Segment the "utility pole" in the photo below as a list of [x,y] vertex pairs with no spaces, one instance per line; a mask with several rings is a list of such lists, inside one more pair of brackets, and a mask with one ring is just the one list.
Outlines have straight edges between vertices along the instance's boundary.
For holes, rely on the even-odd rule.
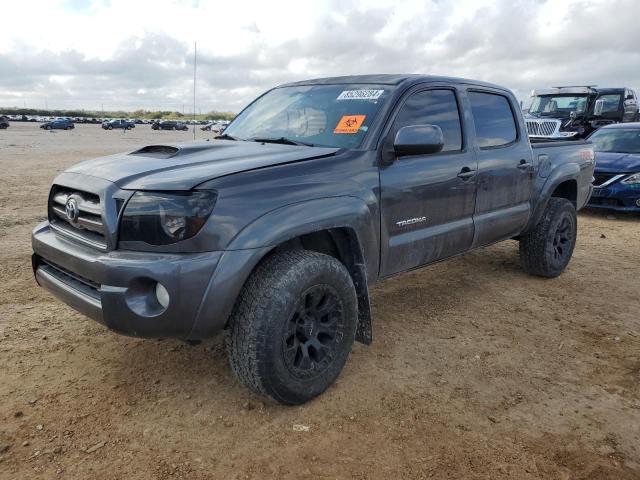
[[196,135],[196,125],[195,121],[196,113],[196,79],[197,57],[197,42],[194,42],[194,67],[193,90],[193,126],[192,124],[193,130],[193,138],[195,141]]

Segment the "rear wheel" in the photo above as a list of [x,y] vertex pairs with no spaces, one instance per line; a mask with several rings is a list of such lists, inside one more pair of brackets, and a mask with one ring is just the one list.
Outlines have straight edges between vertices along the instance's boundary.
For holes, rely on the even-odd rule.
[[569,200],[562,198],[551,198],[539,223],[530,231],[521,235],[519,249],[521,262],[525,271],[530,274],[550,278],[556,277],[564,271],[570,261],[575,245],[577,234],[577,221],[575,208]]
[[268,396],[283,404],[301,404],[322,393],[334,382],[345,364],[354,340],[357,321],[357,299],[352,279],[342,263],[330,256],[303,250],[295,250],[275,254],[265,260],[250,277],[243,288],[231,318],[227,334],[227,344],[231,366],[238,378],[254,392]]

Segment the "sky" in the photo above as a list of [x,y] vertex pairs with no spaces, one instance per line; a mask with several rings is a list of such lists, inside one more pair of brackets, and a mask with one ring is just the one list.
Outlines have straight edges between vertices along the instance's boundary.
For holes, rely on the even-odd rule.
[[562,85],[626,86],[640,90],[640,0],[350,0],[303,1],[255,0],[201,1],[127,0],[22,0],[3,3],[0,51],[0,107],[62,108],[193,111],[193,58],[195,41],[198,52],[196,93],[196,113],[214,110],[237,112],[259,94],[278,84],[317,77],[373,73],[420,73],[463,77],[498,83],[511,89],[527,104],[531,89]]

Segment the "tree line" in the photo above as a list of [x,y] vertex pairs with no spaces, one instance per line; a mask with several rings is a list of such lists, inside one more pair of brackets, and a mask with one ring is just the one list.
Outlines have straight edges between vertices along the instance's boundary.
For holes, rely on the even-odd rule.
[[[85,110],[36,109],[26,108],[0,108],[0,115],[19,115],[32,116],[55,117],[75,117],[98,118],[122,118],[157,119],[169,119],[174,120],[183,119],[188,120],[193,118],[193,115],[185,114],[174,111],[156,111],[138,110],[130,112],[126,111],[109,111]],[[207,113],[194,116],[198,120],[232,120],[236,115],[231,112],[212,111]]]

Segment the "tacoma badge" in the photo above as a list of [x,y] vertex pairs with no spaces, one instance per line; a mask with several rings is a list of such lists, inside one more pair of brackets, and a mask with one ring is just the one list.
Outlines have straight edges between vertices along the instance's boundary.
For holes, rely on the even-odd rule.
[[395,223],[399,227],[403,227],[415,224],[420,223],[426,222],[427,218],[425,216],[421,217],[418,217],[410,219],[402,220]]

